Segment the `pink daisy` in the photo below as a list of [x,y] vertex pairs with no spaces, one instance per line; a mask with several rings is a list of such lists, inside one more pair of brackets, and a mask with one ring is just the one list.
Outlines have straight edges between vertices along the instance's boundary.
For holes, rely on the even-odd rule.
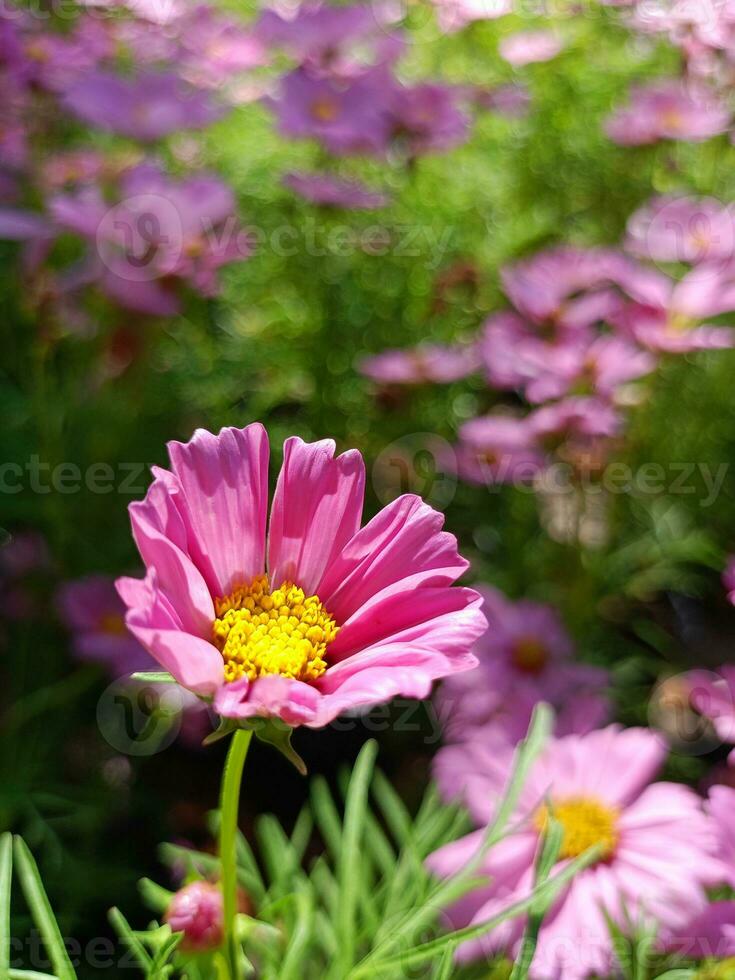
[[474,671],[448,678],[441,688],[438,705],[445,733],[452,739],[476,738],[479,730],[488,733],[492,728],[514,744],[525,735],[534,705],[543,700],[550,703],[558,713],[556,734],[587,731],[606,722],[609,717],[609,704],[603,693],[610,679],[605,670],[574,661],[572,640],[556,610],[551,606],[524,599],[513,602],[497,589],[483,587],[484,610],[489,628],[473,648],[480,662]]
[[[483,922],[532,891],[536,855],[551,807],[564,832],[555,872],[596,844],[602,849],[599,859],[564,886],[543,922],[529,976],[535,980],[574,980],[613,973],[615,957],[606,914],[624,930],[628,921],[650,916],[666,929],[679,930],[708,905],[704,888],[721,880],[714,830],[697,794],[681,784],[651,782],[667,752],[661,739],[650,730],[612,726],[583,735],[552,740],[531,770],[509,825],[514,829],[483,860],[482,870],[492,879],[448,911],[455,925]],[[446,795],[463,797],[479,827],[490,821],[513,766],[513,750],[501,751],[474,743],[471,752],[455,753],[453,770],[444,771],[441,787]],[[483,937],[463,945],[457,953],[461,961],[487,957],[502,951],[513,957],[519,949],[525,923],[520,916]],[[428,863],[442,878],[457,874],[475,854],[484,831],[478,830],[432,854]]]
[[130,505],[133,534],[148,572],[144,580],[122,578],[117,585],[128,610],[126,620],[130,630],[179,684],[212,700],[219,715],[236,718],[278,717],[288,725],[325,726],[342,711],[386,700],[396,695],[426,698],[435,679],[476,665],[470,646],[486,627],[479,594],[467,588],[449,588],[467,567],[451,534],[442,531],[443,517],[414,495],[401,496],[361,528],[365,473],[361,454],[353,450],[334,458],[335,444],[330,439],[308,444],[296,437],[288,438],[268,520],[268,438],[263,426],[256,423],[244,429],[224,428],[217,436],[199,429],[188,443],[170,442],[171,470],[154,469],[154,481],[143,501]]

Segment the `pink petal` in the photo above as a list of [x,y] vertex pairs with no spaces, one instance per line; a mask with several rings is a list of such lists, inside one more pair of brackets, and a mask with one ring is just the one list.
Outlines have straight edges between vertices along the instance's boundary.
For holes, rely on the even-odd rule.
[[217,436],[199,429],[188,443],[171,442],[169,448],[172,468],[180,483],[182,494],[181,511],[189,530],[189,554],[201,572],[212,594],[219,597],[227,595],[238,585],[248,583],[256,576],[263,573],[265,565],[265,537],[268,495],[268,461],[269,451],[267,435],[262,425],[255,423],[243,429],[223,428]]
[[442,530],[444,517],[414,495],[405,495],[390,503],[351,539],[327,571],[320,586],[320,598],[339,623],[345,622],[370,599],[378,594],[412,590],[418,587],[451,585],[469,565],[457,552],[457,543],[454,536]]
[[285,581],[295,582],[308,594],[316,593],[325,572],[360,527],[364,493],[365,472],[361,453],[353,450],[334,459],[335,444],[331,439],[309,444],[293,436],[284,444],[284,459],[272,505],[269,532],[268,562],[271,582],[275,587]]

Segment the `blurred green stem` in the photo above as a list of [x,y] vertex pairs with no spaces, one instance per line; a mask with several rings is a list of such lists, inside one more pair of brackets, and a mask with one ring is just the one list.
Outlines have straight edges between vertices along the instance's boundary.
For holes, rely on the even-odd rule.
[[235,934],[235,920],[237,903],[236,834],[237,836],[239,803],[243,770],[253,731],[238,729],[233,736],[225,763],[222,780],[220,803],[220,842],[221,886],[223,898],[223,915],[224,949],[229,971],[230,980],[238,980],[238,955]]

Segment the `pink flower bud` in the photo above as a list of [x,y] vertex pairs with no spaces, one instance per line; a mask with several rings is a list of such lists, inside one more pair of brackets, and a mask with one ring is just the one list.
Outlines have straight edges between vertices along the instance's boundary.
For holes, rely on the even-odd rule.
[[223,931],[223,906],[221,892],[216,885],[203,881],[195,881],[180,889],[173,897],[164,918],[173,931],[185,933],[181,946],[184,951],[202,951],[218,947],[222,943]]

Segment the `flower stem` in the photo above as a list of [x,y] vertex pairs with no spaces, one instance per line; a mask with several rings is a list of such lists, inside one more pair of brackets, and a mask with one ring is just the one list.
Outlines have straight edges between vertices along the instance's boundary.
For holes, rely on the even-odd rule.
[[233,735],[223,771],[220,800],[220,843],[221,885],[223,900],[223,918],[224,950],[229,972],[230,980],[238,980],[238,958],[234,931],[237,902],[236,836],[237,832],[240,791],[244,765],[252,736],[252,731],[239,729]]

